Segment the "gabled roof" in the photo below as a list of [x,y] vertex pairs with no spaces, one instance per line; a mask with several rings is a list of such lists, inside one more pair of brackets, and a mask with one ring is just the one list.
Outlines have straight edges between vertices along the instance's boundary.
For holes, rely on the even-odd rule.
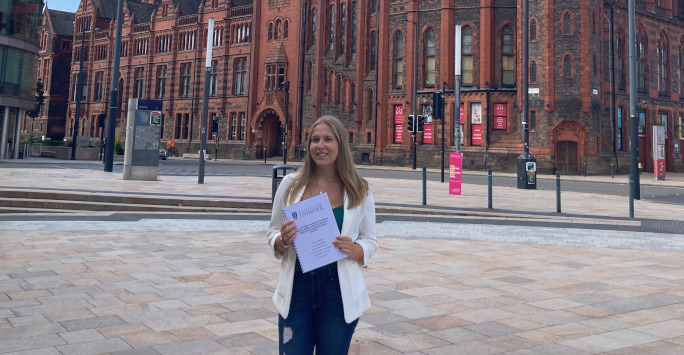
[[253,0],[233,0],[232,3],[233,7],[238,7],[251,5],[253,4]]
[[150,18],[152,13],[156,7],[156,5],[133,1],[127,1],[126,3],[129,9],[133,16],[135,23],[150,23]]
[[287,63],[287,56],[282,42],[277,42],[270,50],[266,58],[266,63]]
[[203,0],[172,0],[176,8],[180,10],[182,16],[197,14],[199,7]]
[[91,1],[95,8],[99,10],[100,17],[108,19],[114,19],[116,16],[117,4],[117,0],[88,0]]
[[55,35],[60,36],[64,36],[73,37],[74,32],[74,28],[75,14],[73,13],[49,9],[45,9],[50,17],[50,21]]

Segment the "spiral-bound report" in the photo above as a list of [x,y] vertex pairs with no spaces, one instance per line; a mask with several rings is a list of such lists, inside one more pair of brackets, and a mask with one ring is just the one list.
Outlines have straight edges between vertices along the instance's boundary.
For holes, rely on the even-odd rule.
[[284,220],[294,220],[298,231],[293,243],[303,272],[308,272],[346,257],[348,256],[334,246],[333,242],[340,233],[326,192],[283,208]]

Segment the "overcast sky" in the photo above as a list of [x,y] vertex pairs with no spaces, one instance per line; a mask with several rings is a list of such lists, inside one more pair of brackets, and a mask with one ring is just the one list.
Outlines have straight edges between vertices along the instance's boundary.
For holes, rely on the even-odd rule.
[[49,9],[65,11],[75,13],[77,10],[80,2],[76,0],[46,0],[46,4]]

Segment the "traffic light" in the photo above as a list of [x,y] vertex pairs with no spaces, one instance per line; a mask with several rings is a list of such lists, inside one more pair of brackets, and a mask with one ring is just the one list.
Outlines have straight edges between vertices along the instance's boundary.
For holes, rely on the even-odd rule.
[[422,132],[423,130],[425,116],[421,115],[418,115],[417,118],[417,130],[418,132]]
[[436,119],[443,119],[444,113],[444,98],[442,97],[442,93],[437,91],[438,92],[433,92],[432,117]]
[[414,117],[413,115],[409,115],[408,118],[408,132],[414,132]]

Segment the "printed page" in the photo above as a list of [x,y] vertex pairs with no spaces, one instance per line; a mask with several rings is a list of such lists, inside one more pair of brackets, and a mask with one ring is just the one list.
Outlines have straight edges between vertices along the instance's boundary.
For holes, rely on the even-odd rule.
[[294,244],[303,272],[308,272],[348,256],[334,246],[333,242],[340,233],[326,192],[283,208],[284,220],[294,220],[298,230]]

